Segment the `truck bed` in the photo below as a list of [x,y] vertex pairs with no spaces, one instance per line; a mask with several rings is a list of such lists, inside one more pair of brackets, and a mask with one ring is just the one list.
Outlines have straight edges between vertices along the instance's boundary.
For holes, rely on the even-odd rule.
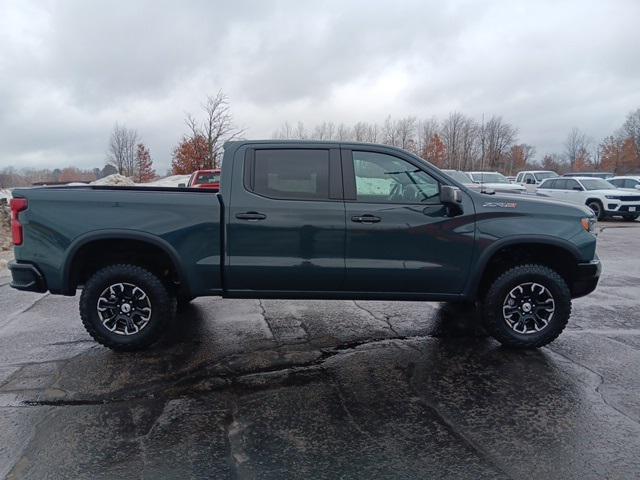
[[15,249],[16,261],[27,260],[36,262],[46,281],[47,288],[53,292],[71,294],[68,275],[71,260],[80,249],[92,242],[107,241],[112,238],[146,241],[158,246],[176,260],[181,279],[187,285],[193,285],[198,291],[189,291],[193,295],[214,294],[221,289],[221,254],[222,236],[221,221],[222,201],[220,195],[207,189],[129,186],[87,186],[44,187],[14,190],[14,196],[28,199],[28,209],[20,215],[25,237],[24,245]]

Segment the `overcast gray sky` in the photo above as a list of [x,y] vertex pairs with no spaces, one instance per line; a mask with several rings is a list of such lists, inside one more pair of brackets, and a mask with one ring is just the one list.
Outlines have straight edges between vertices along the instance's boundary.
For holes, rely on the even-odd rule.
[[0,0],[0,166],[64,167],[70,165],[92,167],[104,165],[109,134],[116,121],[137,130],[150,149],[160,174],[170,165],[171,150],[185,131],[184,112],[196,112],[205,95],[221,89],[229,96],[236,122],[247,129],[247,138],[269,138],[284,120],[305,122],[309,126],[326,119],[337,122],[383,121],[386,116],[444,117],[453,109],[474,116],[497,114],[520,129],[519,140],[537,146],[538,155],[561,150],[567,133],[574,125],[598,140],[621,125],[627,112],[640,106],[640,0],[561,1],[327,1],[183,1],[60,1]]

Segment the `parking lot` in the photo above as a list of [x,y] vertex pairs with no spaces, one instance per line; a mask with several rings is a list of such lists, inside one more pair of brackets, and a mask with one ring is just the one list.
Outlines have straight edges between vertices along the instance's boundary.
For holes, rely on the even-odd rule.
[[472,309],[432,303],[348,301],[271,301],[198,299],[181,314],[164,342],[144,353],[116,354],[94,343],[82,327],[74,298],[15,292],[8,285],[7,270],[0,271],[0,475],[11,478],[482,478],[637,478],[640,474],[640,317],[640,223],[602,222],[598,250],[605,268],[597,292],[574,302],[574,313],[567,330],[550,346],[534,351],[509,351],[485,336]]

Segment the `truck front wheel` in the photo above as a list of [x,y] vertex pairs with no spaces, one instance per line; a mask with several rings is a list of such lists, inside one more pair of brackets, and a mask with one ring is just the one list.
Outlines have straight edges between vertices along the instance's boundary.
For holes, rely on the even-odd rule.
[[100,269],[87,280],[84,286],[80,300],[80,314],[84,325],[89,334],[99,343],[113,350],[120,351],[131,351],[144,349],[159,339],[175,312],[176,304],[175,298],[169,294],[167,289],[157,276],[147,270],[135,265],[117,264]]
[[505,346],[520,348],[536,348],[541,347],[555,340],[566,326],[571,313],[571,294],[566,282],[557,272],[543,265],[530,264],[513,267],[498,277],[489,288],[483,300],[483,317],[486,329],[496,339]]

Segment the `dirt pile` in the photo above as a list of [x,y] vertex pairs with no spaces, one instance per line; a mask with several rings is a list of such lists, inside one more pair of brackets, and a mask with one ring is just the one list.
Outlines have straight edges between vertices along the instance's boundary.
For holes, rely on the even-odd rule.
[[129,178],[119,174],[113,174],[108,176],[90,183],[93,185],[101,185],[122,186],[132,186],[136,184]]
[[0,251],[9,250],[11,247],[11,229],[10,210],[6,199],[0,199]]

